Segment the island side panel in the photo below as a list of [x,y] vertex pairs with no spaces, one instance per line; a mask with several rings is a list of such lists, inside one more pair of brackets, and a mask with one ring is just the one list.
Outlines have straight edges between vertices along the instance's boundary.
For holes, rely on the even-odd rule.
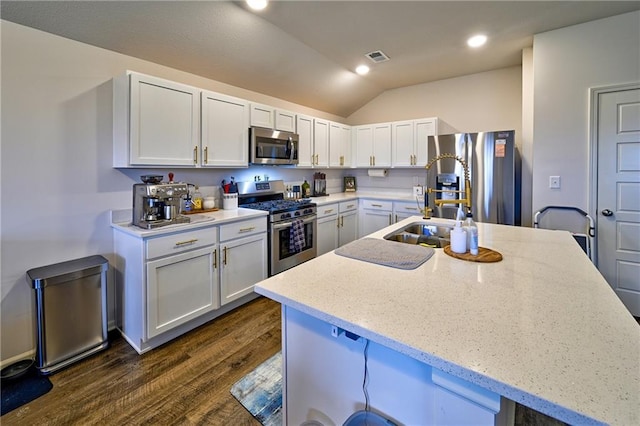
[[[362,337],[350,338],[344,330],[339,329],[337,337],[332,336],[332,325],[287,306],[283,306],[283,357],[284,367],[283,388],[283,404],[286,424],[293,425],[313,420],[326,424],[343,424],[350,415],[365,408],[365,399],[363,388],[366,340]],[[367,350],[368,383],[367,388],[371,410],[399,424],[442,425],[495,425],[497,421],[496,412],[433,383],[431,366],[371,341]]]

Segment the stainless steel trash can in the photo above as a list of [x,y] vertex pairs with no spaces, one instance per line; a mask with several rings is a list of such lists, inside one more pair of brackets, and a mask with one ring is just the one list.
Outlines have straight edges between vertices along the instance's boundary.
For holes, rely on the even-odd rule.
[[107,279],[108,261],[102,256],[97,255],[32,269],[26,272],[35,292],[36,326],[36,368],[43,374],[50,374],[75,362],[108,347],[107,326]]

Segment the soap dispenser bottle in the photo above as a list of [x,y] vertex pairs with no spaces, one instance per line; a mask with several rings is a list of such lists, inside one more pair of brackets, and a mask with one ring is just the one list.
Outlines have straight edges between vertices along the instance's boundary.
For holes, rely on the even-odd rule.
[[473,220],[472,213],[468,212],[463,226],[467,234],[467,245],[471,255],[478,255],[478,230],[477,226]]
[[467,252],[467,237],[466,232],[461,226],[461,221],[456,221],[455,227],[451,230],[450,235],[450,244],[452,252],[461,254]]

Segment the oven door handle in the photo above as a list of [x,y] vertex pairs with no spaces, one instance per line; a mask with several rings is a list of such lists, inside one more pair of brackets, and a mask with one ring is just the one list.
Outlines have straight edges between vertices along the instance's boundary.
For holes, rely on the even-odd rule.
[[[288,221],[284,222],[281,222],[273,225],[273,229],[276,230],[280,230],[286,228],[291,227],[293,223],[293,221]],[[306,216],[303,220],[303,224],[311,223],[316,220],[316,215],[312,215],[314,216]]]

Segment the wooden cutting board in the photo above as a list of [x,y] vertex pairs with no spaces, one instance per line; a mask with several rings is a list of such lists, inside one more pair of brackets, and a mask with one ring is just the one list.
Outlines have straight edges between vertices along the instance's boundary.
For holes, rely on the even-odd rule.
[[187,215],[203,213],[214,212],[220,210],[217,208],[213,208],[211,209],[204,209],[198,210],[184,211],[180,213],[186,215]]
[[458,259],[469,261],[477,262],[486,263],[498,262],[502,260],[502,256],[499,252],[483,247],[479,247],[478,255],[471,255],[469,252],[465,253],[456,253],[452,251],[450,245],[444,246],[444,252],[448,255]]

